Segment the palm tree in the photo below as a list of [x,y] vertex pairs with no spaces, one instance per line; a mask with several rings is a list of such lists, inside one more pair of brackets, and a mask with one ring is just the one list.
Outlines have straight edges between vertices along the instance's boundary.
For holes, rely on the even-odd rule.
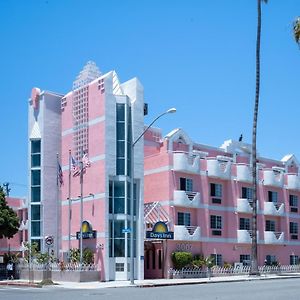
[[293,32],[296,43],[300,46],[300,17],[299,17],[294,21],[293,26]]
[[260,80],[260,52],[261,30],[261,2],[267,3],[268,0],[257,0],[257,28],[256,51],[256,88],[255,95],[254,116],[253,120],[252,143],[252,164],[253,186],[253,203],[252,226],[252,243],[251,260],[251,264],[250,275],[259,275],[257,259],[257,157],[256,146],[257,126],[258,112],[259,102]]

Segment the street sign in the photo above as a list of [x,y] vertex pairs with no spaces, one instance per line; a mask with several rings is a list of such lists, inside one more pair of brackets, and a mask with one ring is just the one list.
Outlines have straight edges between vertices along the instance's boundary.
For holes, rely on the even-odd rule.
[[129,228],[123,228],[122,231],[122,233],[131,233],[131,229]]
[[48,246],[49,247],[53,245],[54,241],[54,237],[52,236],[46,236],[45,238],[45,242],[46,246]]

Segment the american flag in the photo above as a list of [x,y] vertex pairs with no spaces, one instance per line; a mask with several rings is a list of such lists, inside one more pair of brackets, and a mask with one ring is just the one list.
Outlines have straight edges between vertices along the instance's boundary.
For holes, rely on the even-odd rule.
[[91,166],[91,163],[89,159],[87,154],[85,153],[82,158],[83,167],[84,169]]
[[74,157],[72,155],[71,157],[71,167],[73,174],[74,177],[79,175],[80,173],[80,168],[78,163]]
[[57,180],[57,184],[60,188],[63,184],[63,174],[61,166],[59,162],[58,162]]

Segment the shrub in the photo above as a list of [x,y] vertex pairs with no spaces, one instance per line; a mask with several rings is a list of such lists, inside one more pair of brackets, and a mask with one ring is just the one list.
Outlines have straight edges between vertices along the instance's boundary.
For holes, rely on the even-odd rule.
[[89,264],[93,264],[94,262],[94,254],[92,250],[88,248],[85,248],[83,252],[83,262]]
[[172,259],[173,265],[175,269],[181,269],[184,267],[188,266],[192,261],[192,253],[188,252],[173,252],[171,257]]

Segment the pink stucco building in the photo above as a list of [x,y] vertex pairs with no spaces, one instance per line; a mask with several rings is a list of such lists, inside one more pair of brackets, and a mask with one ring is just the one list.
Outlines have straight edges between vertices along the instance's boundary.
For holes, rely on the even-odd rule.
[[[195,143],[182,129],[176,129],[163,138],[160,129],[151,128],[134,147],[134,178],[131,177],[131,144],[144,131],[144,116],[145,110],[143,87],[136,77],[121,84],[115,71],[102,74],[93,62],[89,62],[79,74],[69,92],[62,94],[34,88],[29,103],[29,160],[29,239],[38,243],[41,251],[47,251],[46,237],[53,237],[52,252],[60,259],[68,260],[69,249],[80,247],[82,234],[82,247],[92,249],[99,272],[99,280],[128,280],[130,276],[130,235],[133,230],[134,244],[134,274],[136,279],[167,277],[168,269],[172,266],[170,256],[173,251],[185,251],[214,257],[217,264],[240,262],[246,264],[250,261],[251,238],[250,234],[252,209],[251,168],[251,145],[236,141],[225,141],[220,148]],[[280,161],[259,157],[258,246],[258,256],[259,264],[278,262],[282,264],[297,264],[300,253],[300,243],[298,239],[298,199],[300,191],[299,164],[294,155],[288,155]],[[170,239],[161,239],[163,234],[148,236],[155,225],[162,230],[167,225],[169,233],[165,233]],[[131,199],[133,199],[134,225],[131,229]],[[82,160],[83,177],[77,175]],[[130,192],[131,182],[134,186],[133,198]]]
[[19,231],[15,234],[13,238],[10,239],[6,238],[0,239],[0,255],[11,253],[18,254],[21,258],[24,254],[24,243],[28,241],[28,209],[27,200],[24,198],[6,197],[7,204],[14,210],[18,217],[20,221],[20,226]]
[[[88,62],[73,83],[72,90],[65,94],[61,94],[34,88],[29,103],[29,152],[31,156],[29,163],[30,180],[29,209],[31,213],[30,241],[38,242],[41,251],[47,251],[46,237],[53,237],[52,251],[60,259],[68,260],[69,250],[73,248],[83,249],[88,248],[93,251],[95,262],[98,266],[100,280],[128,280],[130,275],[130,234],[134,234],[134,277],[141,280],[144,276],[143,249],[143,142],[136,143],[134,155],[134,177],[132,181],[130,164],[132,158],[130,148],[133,139],[141,133],[144,127],[144,108],[143,87],[136,77],[121,84],[115,71],[102,74],[93,62]],[[130,183],[134,183],[133,204],[133,229],[130,225],[131,212],[130,207]],[[83,176],[77,175],[83,162]],[[57,176],[60,169],[62,173],[57,182]],[[82,231],[82,241],[79,235]]]
[[[145,188],[144,199],[146,208],[145,226],[149,231],[157,219],[168,223],[169,230],[174,232],[174,240],[148,240],[145,244],[145,277],[160,277],[167,276],[167,270],[172,266],[170,257],[173,251],[186,251],[206,256],[213,256],[217,264],[221,265],[226,262],[231,264],[238,263],[249,264],[251,251],[251,224],[252,208],[251,203],[252,195],[251,154],[251,145],[241,142],[231,140],[225,141],[221,147],[208,146],[193,142],[188,135],[182,129],[176,129],[162,139],[159,129],[150,130],[145,139],[145,145],[144,184]],[[300,246],[298,231],[299,215],[298,199],[300,195],[299,164],[294,155],[288,155],[279,161],[262,157],[258,157],[259,182],[258,199],[258,265],[266,263],[299,264]]]

